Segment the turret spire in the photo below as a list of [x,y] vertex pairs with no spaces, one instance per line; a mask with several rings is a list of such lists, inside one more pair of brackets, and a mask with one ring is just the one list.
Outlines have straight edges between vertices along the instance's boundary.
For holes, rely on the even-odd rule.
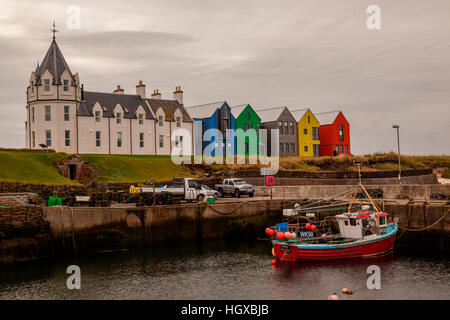
[[49,31],[53,32],[53,39],[55,42],[55,33],[59,31],[56,29],[55,20],[53,23],[53,28]]

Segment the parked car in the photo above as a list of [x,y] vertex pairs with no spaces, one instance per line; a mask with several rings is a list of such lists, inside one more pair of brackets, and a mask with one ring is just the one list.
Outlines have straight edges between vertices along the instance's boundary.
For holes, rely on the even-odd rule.
[[200,195],[201,193],[205,198],[208,197],[214,197],[216,201],[219,197],[219,192],[206,185],[201,185]]
[[231,178],[229,179],[224,179],[222,184],[215,184],[215,188],[218,192],[220,197],[224,197],[226,194],[230,194],[235,197],[239,198],[243,194],[247,194],[253,198],[255,190],[254,186],[248,183],[244,180],[239,178]]

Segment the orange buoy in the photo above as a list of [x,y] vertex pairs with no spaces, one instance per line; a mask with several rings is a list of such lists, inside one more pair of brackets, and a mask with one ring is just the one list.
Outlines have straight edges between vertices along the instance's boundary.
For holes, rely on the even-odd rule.
[[316,226],[315,225],[311,225],[310,228],[313,232],[316,228]]
[[326,237],[326,234],[325,233],[320,236],[322,237]]
[[343,288],[342,291],[344,294],[352,294],[352,291],[347,288]]
[[282,232],[278,232],[277,234],[277,238],[280,239],[280,240],[284,238],[284,233]]
[[336,293],[331,294],[333,295],[328,296],[328,300],[339,300],[338,295],[337,297]]
[[276,264],[277,260],[276,258],[273,258],[271,262],[273,264],[271,265]]
[[291,233],[288,231],[286,232],[284,232],[284,236],[287,240],[288,239],[291,237]]

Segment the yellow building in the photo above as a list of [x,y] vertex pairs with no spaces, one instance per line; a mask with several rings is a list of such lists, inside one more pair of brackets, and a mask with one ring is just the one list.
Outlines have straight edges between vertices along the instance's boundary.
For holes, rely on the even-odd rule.
[[292,111],[291,112],[297,122],[298,131],[298,155],[301,157],[319,157],[319,147],[320,143],[319,136],[319,129],[320,123],[308,107],[305,109],[300,109]]

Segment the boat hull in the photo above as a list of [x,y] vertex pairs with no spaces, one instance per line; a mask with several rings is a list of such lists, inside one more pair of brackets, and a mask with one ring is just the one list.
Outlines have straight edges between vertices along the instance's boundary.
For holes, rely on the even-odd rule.
[[395,225],[387,234],[374,239],[360,240],[353,242],[341,244],[335,244],[331,245],[325,244],[310,244],[312,245],[299,244],[294,242],[274,240],[273,244],[274,252],[278,259],[282,261],[309,261],[328,260],[352,258],[356,258],[383,254],[388,252],[393,249],[395,237],[399,226]]

